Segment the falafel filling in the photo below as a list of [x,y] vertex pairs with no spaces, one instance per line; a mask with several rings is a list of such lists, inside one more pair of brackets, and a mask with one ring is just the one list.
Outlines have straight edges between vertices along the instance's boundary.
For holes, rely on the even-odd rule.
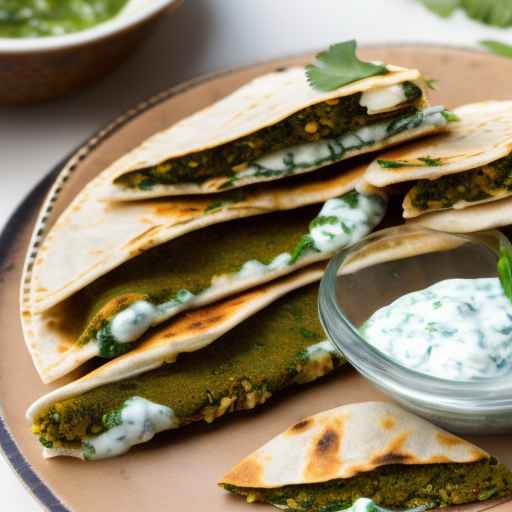
[[[55,403],[34,421],[33,430],[45,447],[81,447],[85,458],[99,458],[105,454],[95,453],[93,440],[99,438],[110,430],[120,426],[121,413],[127,402],[136,398],[151,402],[152,406],[164,407],[172,412],[173,428],[204,420],[208,423],[229,412],[253,408],[267,401],[273,394],[295,385],[313,381],[331,372],[344,362],[325,337],[317,316],[317,284],[312,284],[292,292],[243,322],[210,345],[198,351],[179,355],[177,361],[134,377],[98,387],[78,396]],[[149,438],[146,433],[141,442]]]
[[201,183],[211,178],[222,177],[230,178],[224,185],[228,186],[255,161],[274,152],[295,146],[340,137],[362,128],[386,121],[398,120],[416,114],[426,104],[421,88],[411,82],[400,83],[406,100],[391,111],[369,115],[366,107],[360,104],[362,93],[327,101],[307,107],[279,122],[236,140],[219,146],[165,161],[160,164],[125,174],[116,179],[115,183],[125,188],[149,190],[158,184],[174,185],[184,183]]
[[409,192],[408,196],[413,207],[421,211],[439,210],[449,208],[461,202],[476,202],[502,198],[512,193],[512,154],[486,165],[467,171],[442,177],[434,180],[419,180]]
[[336,479],[323,483],[292,485],[269,489],[257,488],[244,488],[223,484],[226,490],[246,497],[248,502],[263,502],[275,505],[284,510],[315,512],[335,512],[349,507],[359,498],[364,497],[372,499],[377,505],[403,510],[422,506],[426,509],[477,502],[508,495],[512,492],[512,473],[502,464],[492,458],[470,463],[441,463],[421,465],[392,464],[346,479]]

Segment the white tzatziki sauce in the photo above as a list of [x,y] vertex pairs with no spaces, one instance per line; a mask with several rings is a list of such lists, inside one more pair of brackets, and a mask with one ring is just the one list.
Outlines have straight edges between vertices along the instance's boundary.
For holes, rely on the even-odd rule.
[[504,293],[498,278],[479,278],[475,279],[451,279],[441,281],[425,289],[407,294],[375,312],[361,328],[361,333],[368,342],[382,352],[408,368],[427,374],[446,379],[466,381],[504,376],[512,373],[512,305]]
[[404,103],[407,99],[404,88],[401,84],[365,91],[362,93],[360,101],[359,100],[360,105],[366,108],[369,115],[371,115],[385,111]]
[[426,126],[445,126],[448,122],[444,115],[445,109],[440,106],[425,109],[401,118],[374,123],[339,137],[331,139],[325,139],[315,142],[293,146],[264,156],[248,165],[246,169],[237,173],[233,178],[234,182],[240,178],[255,176],[270,178],[298,174],[319,166],[327,165],[341,160],[345,157],[347,152],[355,151],[372,146],[386,139],[404,132]]
[[[330,199],[324,203],[318,216],[311,222],[308,234],[303,235],[304,246],[297,254],[286,252],[279,254],[268,264],[255,260],[249,260],[242,265],[238,271],[231,274],[214,277],[209,287],[195,295],[185,289],[181,290],[171,300],[155,305],[148,301],[143,300],[135,302],[116,314],[110,321],[110,333],[116,343],[128,343],[136,341],[151,327],[159,324],[198,302],[206,295],[215,293],[220,289],[224,290],[240,282],[263,277],[280,271],[288,266],[295,265],[301,258],[317,253],[330,253],[347,246],[361,239],[373,230],[382,219],[386,209],[385,199],[375,195],[366,195],[352,192],[341,197]],[[103,332],[99,330],[95,338],[100,346]]]
[[87,460],[92,460],[118,456],[127,452],[132,446],[149,441],[158,433],[170,429],[177,428],[179,423],[172,409],[162,405],[154,403],[138,396],[134,396],[124,402],[118,414],[118,420],[116,425],[99,435],[84,440],[82,444],[82,453]]

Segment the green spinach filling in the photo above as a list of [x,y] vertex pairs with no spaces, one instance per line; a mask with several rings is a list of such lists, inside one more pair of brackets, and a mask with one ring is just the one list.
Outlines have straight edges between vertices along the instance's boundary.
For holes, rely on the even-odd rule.
[[0,37],[15,38],[41,37],[62,35],[83,30],[104,22],[116,16],[126,4],[128,0],[1,0],[0,5]]
[[[176,298],[185,290],[195,295],[209,288],[213,277],[237,272],[249,260],[255,259],[267,265],[282,252],[293,251],[318,211],[318,206],[309,206],[296,210],[277,212],[218,224],[195,231],[147,251],[93,282],[69,300],[67,306],[67,313],[78,327],[78,344],[85,344],[95,337],[99,330],[105,327],[114,315],[136,301],[145,300],[156,305]],[[132,349],[131,343],[117,344],[108,336],[108,327],[103,334],[106,339],[99,340],[107,346],[104,350],[106,358],[119,355],[119,351]]]
[[362,497],[370,498],[378,505],[400,509],[412,508],[420,506],[432,508],[483,501],[509,494],[512,490],[512,474],[504,465],[500,464],[493,458],[472,463],[443,463],[423,465],[406,465],[395,464],[381,467],[369,472],[346,479],[338,479],[316,484],[290,485],[275,489],[241,488],[230,485],[223,485],[227,490],[247,497],[249,501],[260,501],[276,505],[285,510],[311,512],[335,512],[351,506],[353,502]]
[[320,367],[310,366],[314,360],[308,355],[308,348],[326,339],[317,316],[317,284],[312,284],[290,293],[240,324],[207,347],[195,352],[180,354],[176,362],[138,376],[98,387],[79,396],[58,402],[34,422],[33,430],[45,447],[80,442],[85,436],[98,434],[114,426],[117,412],[128,398],[138,396],[173,409],[181,425],[203,420],[212,421],[226,412],[252,408],[266,401],[271,395],[292,385],[313,380],[341,365],[342,360],[329,352]]
[[407,101],[393,111],[369,116],[365,107],[360,105],[361,93],[342,98],[329,100],[306,108],[271,126],[263,128],[254,133],[220,146],[169,160],[155,166],[125,174],[117,179],[116,183],[124,187],[147,190],[158,184],[201,183],[213,177],[232,177],[246,169],[250,163],[267,154],[292,146],[337,137],[375,123],[415,113],[423,104],[423,94],[421,89],[410,81],[402,84]]
[[486,200],[512,192],[512,154],[506,157],[481,167],[460,173],[449,175],[433,180],[419,180],[408,193],[412,206],[419,210],[429,210],[449,208],[462,201],[473,202]]
[[[190,233],[140,254],[92,283],[66,301],[60,308],[61,323],[71,330],[69,337],[76,339],[79,346],[94,341],[98,342],[99,356],[107,358],[116,357],[132,349],[147,329],[173,316],[203,293],[221,286],[215,281],[222,276],[224,287],[257,278],[263,279],[267,274],[278,271],[288,273],[306,253],[330,252],[340,244],[348,243],[360,227],[359,220],[342,218],[345,214],[350,218],[350,210],[358,208],[360,201],[369,201],[374,209],[365,224],[369,232],[380,219],[383,206],[378,197],[363,198],[353,191],[341,197],[329,200],[326,205],[336,202],[346,206],[347,212],[340,210],[336,217],[318,214],[319,206],[313,205],[287,211],[280,211],[213,225]],[[313,234],[323,243],[325,237],[333,247],[317,247]],[[339,225],[342,238],[338,240],[334,232]],[[73,323],[69,326],[68,318],[73,318]]]

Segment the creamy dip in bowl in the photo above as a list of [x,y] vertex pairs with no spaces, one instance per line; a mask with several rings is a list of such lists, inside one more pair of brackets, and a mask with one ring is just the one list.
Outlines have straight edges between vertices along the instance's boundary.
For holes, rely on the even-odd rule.
[[461,433],[496,433],[512,431],[512,304],[506,296],[499,280],[497,267],[500,245],[504,243],[504,235],[495,231],[468,235],[448,234],[410,226],[402,226],[376,232],[348,249],[339,253],[331,260],[320,287],[319,304],[321,321],[331,341],[361,374],[377,387],[413,411],[453,431]]

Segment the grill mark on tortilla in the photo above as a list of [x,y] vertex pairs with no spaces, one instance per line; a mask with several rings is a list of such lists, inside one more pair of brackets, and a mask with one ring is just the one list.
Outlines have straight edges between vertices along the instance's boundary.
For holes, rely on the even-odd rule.
[[288,429],[285,435],[295,435],[300,434],[307,431],[308,430],[314,425],[314,420],[311,418],[305,418],[294,425]]
[[387,416],[383,417],[381,421],[382,428],[386,430],[390,430],[393,429],[396,424],[396,423],[395,419],[391,416]]
[[306,467],[304,476],[306,482],[311,482],[323,479],[328,479],[335,475],[341,465],[341,461],[339,454],[343,430],[343,419],[337,418],[335,422],[326,425],[318,437],[314,439],[308,457],[308,463]]
[[371,465],[375,467],[383,465],[396,464],[412,464],[417,463],[417,458],[403,450],[403,446],[410,436],[410,432],[403,432],[395,437],[381,452],[376,454],[371,460]]

